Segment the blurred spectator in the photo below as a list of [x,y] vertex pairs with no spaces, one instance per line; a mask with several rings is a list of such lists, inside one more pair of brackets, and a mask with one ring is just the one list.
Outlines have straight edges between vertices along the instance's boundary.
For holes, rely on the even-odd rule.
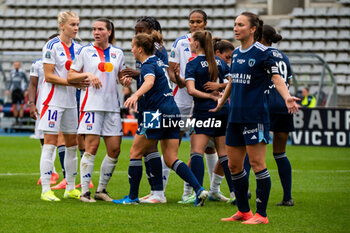
[[304,87],[302,91],[302,96],[303,98],[301,103],[303,107],[313,108],[316,107],[316,100],[315,96],[314,96],[309,93],[309,88],[305,87]]
[[[24,111],[24,100],[27,93],[26,89],[27,89],[29,83],[28,80],[26,73],[21,69],[20,70],[21,64],[18,60],[13,63],[14,69],[11,71],[10,76],[10,81],[6,91],[6,95],[8,96],[11,90],[11,96],[13,107],[13,115],[16,119],[16,124],[17,124],[22,121],[18,121],[18,117],[23,119]],[[17,104],[20,104],[20,109],[18,113],[18,108]]]

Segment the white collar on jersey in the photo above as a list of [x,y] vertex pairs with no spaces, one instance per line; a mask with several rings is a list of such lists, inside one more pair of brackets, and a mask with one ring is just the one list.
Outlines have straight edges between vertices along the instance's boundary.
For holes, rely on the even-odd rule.
[[241,53],[245,53],[249,51],[252,47],[255,47],[253,46],[257,43],[255,41],[250,47],[244,50],[240,47],[242,46],[239,46],[239,50]]
[[152,55],[147,58],[146,59],[142,64],[143,64],[151,58],[156,56],[154,55]]

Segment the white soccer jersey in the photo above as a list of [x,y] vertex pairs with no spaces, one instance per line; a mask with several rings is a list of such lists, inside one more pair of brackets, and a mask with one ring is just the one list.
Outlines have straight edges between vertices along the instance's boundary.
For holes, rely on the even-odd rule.
[[38,77],[37,87],[36,96],[36,107],[38,110],[40,115],[41,108],[42,98],[41,100],[42,92],[42,86],[44,82],[44,75],[42,59],[38,59],[33,62],[31,67],[30,76],[33,76]]
[[[100,80],[102,84],[102,88],[98,89],[94,88],[91,84],[86,90],[81,90],[80,107],[80,112],[91,111],[97,111],[120,112],[120,103],[117,85],[118,75],[119,71],[125,69],[125,57],[123,52],[120,48],[110,45],[107,49],[103,50],[92,45],[94,44],[89,44],[89,45],[82,47],[73,63],[72,68],[77,71],[88,72],[95,74]],[[113,69],[111,72],[103,71],[99,65],[102,62],[109,62],[113,64]]]
[[[81,45],[72,40],[72,44],[69,48],[60,41],[59,37],[55,37],[46,43],[43,49],[43,64],[55,64],[54,74],[62,78],[66,79],[69,67],[67,60],[73,61],[76,54]],[[58,85],[45,82],[42,89],[42,104],[44,105],[55,106],[63,108],[76,108],[77,103],[76,100],[76,88],[71,86]]]
[[[179,63],[180,65],[180,76],[181,78],[185,78],[186,63],[187,64],[189,59],[192,57],[192,53],[190,47],[190,43],[191,33],[190,33],[186,35],[178,38],[174,43],[172,47],[170,55],[169,62]],[[189,95],[186,87],[182,88],[175,88],[174,93],[174,98],[176,103],[179,107],[186,106],[192,106],[193,98],[193,97]]]

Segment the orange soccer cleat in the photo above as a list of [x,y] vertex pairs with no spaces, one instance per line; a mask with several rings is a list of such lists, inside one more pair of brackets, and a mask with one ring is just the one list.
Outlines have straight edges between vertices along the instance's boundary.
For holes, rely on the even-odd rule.
[[253,215],[251,211],[245,213],[240,211],[237,211],[235,214],[228,218],[222,218],[221,221],[245,221],[250,219],[254,216]]
[[[94,188],[94,186],[92,182],[93,181],[90,181],[89,186],[89,188]],[[77,185],[76,184],[75,188],[81,188],[81,183]]]
[[57,173],[52,173],[50,181],[50,185],[56,184],[59,178],[59,174]]
[[53,189],[65,189],[67,184],[66,179],[63,179],[61,182],[56,185],[50,188]]
[[264,217],[262,216],[258,213],[256,213],[253,217],[246,221],[242,222],[242,224],[268,224],[269,222],[267,217]]

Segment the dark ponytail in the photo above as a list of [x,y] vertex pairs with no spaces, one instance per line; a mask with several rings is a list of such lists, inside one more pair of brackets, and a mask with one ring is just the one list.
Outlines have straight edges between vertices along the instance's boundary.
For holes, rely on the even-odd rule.
[[111,31],[111,35],[109,37],[108,42],[111,44],[115,44],[115,28],[113,22],[111,21],[107,18],[99,18],[95,21],[105,22],[107,30],[110,31]]
[[266,43],[268,43],[270,46],[272,43],[276,43],[282,40],[282,36],[276,32],[276,31],[272,26],[268,25],[264,25],[263,30],[263,37]]
[[208,67],[209,77],[211,81],[216,82],[218,77],[218,69],[215,57],[213,46],[211,33],[208,31],[197,31],[192,34],[192,36],[193,40],[199,42],[201,48],[204,49],[207,62],[208,62]]
[[249,18],[250,26],[251,28],[255,26],[256,28],[256,30],[254,34],[254,41],[260,41],[262,37],[263,33],[263,20],[259,19],[259,18],[256,14],[249,12],[244,12],[240,14],[243,15]]

